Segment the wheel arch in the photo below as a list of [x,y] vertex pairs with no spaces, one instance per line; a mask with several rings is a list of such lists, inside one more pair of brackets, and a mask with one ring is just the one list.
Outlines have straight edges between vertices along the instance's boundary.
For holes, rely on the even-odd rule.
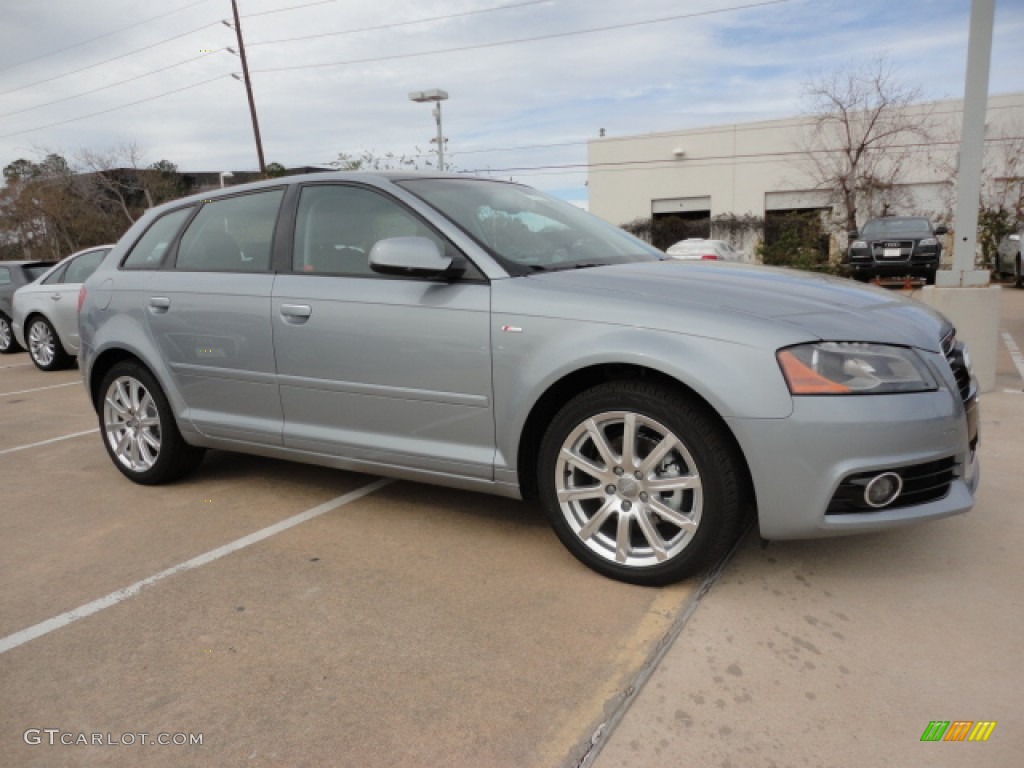
[[139,355],[125,348],[113,347],[102,351],[92,363],[89,373],[88,388],[94,409],[99,410],[101,393],[99,389],[107,373],[118,363],[128,361],[136,363],[144,368],[159,381],[159,378],[153,370]]
[[540,444],[546,427],[562,407],[574,397],[596,385],[610,381],[643,380],[655,382],[680,393],[698,404],[716,421],[731,444],[746,486],[742,491],[747,499],[754,499],[752,475],[741,445],[727,422],[710,402],[698,392],[679,380],[657,369],[636,364],[604,363],[587,366],[568,373],[551,384],[532,405],[521,432],[517,453],[517,468],[520,491],[523,498],[528,500],[537,499],[537,467]]

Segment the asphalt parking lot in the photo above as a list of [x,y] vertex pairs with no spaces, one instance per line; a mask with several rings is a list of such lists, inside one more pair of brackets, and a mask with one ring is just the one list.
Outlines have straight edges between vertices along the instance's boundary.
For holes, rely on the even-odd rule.
[[[77,370],[43,374],[21,353],[0,360],[0,765],[498,766],[823,765],[1017,765],[1024,750],[1024,625],[1020,456],[1024,450],[1024,361],[1003,344],[996,390],[982,399],[982,490],[972,514],[896,532],[824,542],[762,543],[751,531],[719,573],[663,590],[630,587],[594,575],[563,550],[536,507],[498,498],[250,457],[211,452],[198,473],[172,486],[145,489],[122,478],[103,451]],[[921,744],[921,730],[934,719],[989,719],[999,723],[985,744]],[[1024,291],[1003,291],[1004,332],[1024,345]]]

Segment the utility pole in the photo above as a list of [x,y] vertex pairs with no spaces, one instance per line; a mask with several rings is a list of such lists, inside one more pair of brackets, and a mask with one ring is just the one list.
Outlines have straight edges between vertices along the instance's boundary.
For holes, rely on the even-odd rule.
[[266,178],[266,168],[258,120],[256,112],[244,45],[238,9],[236,0],[231,0],[234,20],[234,28],[236,33],[244,81],[246,90],[261,174]]

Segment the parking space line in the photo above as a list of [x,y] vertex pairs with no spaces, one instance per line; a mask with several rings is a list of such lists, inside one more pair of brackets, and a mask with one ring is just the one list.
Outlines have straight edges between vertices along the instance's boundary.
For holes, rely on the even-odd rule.
[[279,533],[371,494],[396,481],[388,478],[382,478],[310,509],[165,570],[79,607],[0,639],[0,654],[62,628],[136,595],[143,589],[173,575],[197,568],[264,540]]
[[7,454],[42,446],[57,442],[91,434],[98,432],[98,427],[92,429],[83,431],[48,439],[30,444],[0,450],[0,456]]
[[81,381],[77,380],[76,381],[52,385],[17,391],[7,392],[0,392],[0,397],[24,394],[39,391],[70,386],[82,386]]
[[34,364],[30,362],[28,363],[12,364],[8,365],[0,366],[0,369],[6,369],[10,368],[23,367],[32,365]]
[[1011,335],[1007,331],[1002,331],[1001,335],[1022,380],[1024,380],[1024,356]]

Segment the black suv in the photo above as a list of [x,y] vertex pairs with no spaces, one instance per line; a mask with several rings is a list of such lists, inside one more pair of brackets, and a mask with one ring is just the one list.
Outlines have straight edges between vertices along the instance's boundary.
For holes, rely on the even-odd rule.
[[939,267],[942,249],[938,236],[946,234],[947,230],[943,225],[933,229],[929,219],[916,217],[883,217],[869,220],[860,231],[849,231],[850,245],[844,264],[856,279],[864,281],[877,277],[924,277],[928,284],[934,284],[936,271]]

